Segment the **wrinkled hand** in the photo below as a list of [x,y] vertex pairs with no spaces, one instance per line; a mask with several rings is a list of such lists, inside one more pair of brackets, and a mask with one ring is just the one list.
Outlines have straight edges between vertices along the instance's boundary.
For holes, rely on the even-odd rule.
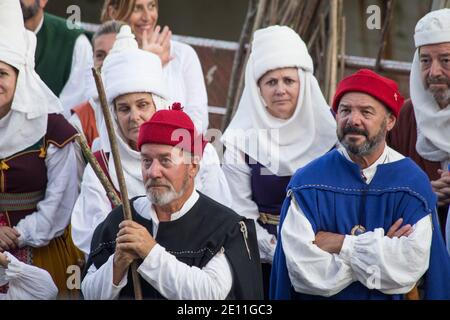
[[171,48],[170,44],[172,32],[166,25],[161,32],[161,26],[157,26],[150,34],[146,29],[143,33],[142,49],[153,53],[159,56],[163,66],[167,64],[174,58],[170,56],[170,48]]
[[393,224],[387,233],[386,236],[390,238],[397,237],[399,238],[403,236],[407,237],[414,231],[411,225],[409,224],[402,226],[403,220],[403,218],[400,218]]
[[319,248],[332,254],[334,253],[339,254],[340,251],[342,247],[345,237],[344,235],[328,232],[319,231],[316,235],[315,241],[314,242]]
[[431,182],[432,187],[434,192],[435,192],[438,197],[438,206],[445,206],[450,204],[450,172],[439,169],[438,172],[441,176],[438,180],[432,181]]
[[18,231],[12,228],[5,226],[1,226],[0,229],[0,252],[7,251],[16,250],[19,246],[19,240],[20,235]]
[[120,230],[117,236],[116,243],[116,248],[124,251],[133,253],[136,256],[142,259],[145,259],[153,247],[155,246],[156,242],[145,227],[135,222],[131,221],[122,221],[119,226]]
[[8,264],[9,263],[5,254],[0,252],[0,266],[4,268],[6,268]]

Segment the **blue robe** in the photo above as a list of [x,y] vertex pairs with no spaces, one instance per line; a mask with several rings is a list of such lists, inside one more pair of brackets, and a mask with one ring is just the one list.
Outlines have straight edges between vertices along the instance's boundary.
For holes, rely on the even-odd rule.
[[[361,178],[359,165],[349,161],[335,149],[296,172],[288,187],[288,193],[292,193],[304,214],[311,224],[314,232],[324,231],[342,234],[351,234],[351,229],[356,225],[363,225],[368,232],[382,227],[386,233],[399,218],[404,218],[404,223],[413,225],[427,215],[432,215],[433,231],[429,268],[425,274],[423,287],[425,299],[450,299],[450,258],[446,251],[437,220],[436,209],[436,197],[424,172],[409,158],[378,166],[376,174],[370,184],[366,184]],[[291,285],[282,248],[282,240],[280,232],[272,269],[270,295],[270,299],[326,299],[323,297],[296,293]],[[375,289],[369,289],[357,280],[329,299],[402,299],[403,295],[387,295]],[[291,198],[287,197],[284,202],[281,215],[280,231],[289,208]]]

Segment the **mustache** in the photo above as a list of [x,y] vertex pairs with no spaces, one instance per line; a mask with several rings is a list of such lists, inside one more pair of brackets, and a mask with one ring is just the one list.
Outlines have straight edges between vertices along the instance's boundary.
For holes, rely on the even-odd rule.
[[435,84],[446,84],[450,86],[450,79],[444,76],[439,76],[437,77],[427,77],[427,83],[428,85]]
[[367,138],[369,134],[368,133],[366,130],[351,126],[347,126],[343,128],[342,133],[343,135],[352,134],[358,134],[363,135]]
[[170,189],[172,188],[171,184],[167,183],[164,183],[164,181],[151,179],[145,183],[145,189],[147,189],[151,187],[159,187],[161,186],[166,187]]

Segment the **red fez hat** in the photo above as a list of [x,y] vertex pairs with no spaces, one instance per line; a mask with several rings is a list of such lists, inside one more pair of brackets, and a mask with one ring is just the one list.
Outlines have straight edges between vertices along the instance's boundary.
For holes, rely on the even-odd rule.
[[178,147],[193,154],[201,156],[207,143],[202,134],[198,134],[192,121],[188,115],[183,110],[180,103],[174,103],[170,110],[161,110],[156,112],[150,119],[150,120],[141,125],[139,132],[138,143],[138,150],[141,150],[142,145],[147,143],[169,145]]
[[373,71],[366,69],[362,69],[354,74],[347,77],[340,82],[336,91],[333,102],[332,107],[335,112],[337,112],[338,106],[342,97],[349,92],[359,92],[368,94],[375,98],[385,105],[397,118],[404,101],[404,97],[399,92],[397,83],[390,79],[381,76]]

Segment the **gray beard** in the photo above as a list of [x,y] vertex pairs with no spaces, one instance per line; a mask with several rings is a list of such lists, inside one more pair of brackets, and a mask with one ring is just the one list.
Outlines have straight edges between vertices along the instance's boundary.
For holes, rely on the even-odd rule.
[[169,191],[165,192],[156,192],[147,187],[151,184],[151,180],[148,180],[145,186],[146,191],[146,195],[149,201],[153,204],[159,206],[165,206],[178,199],[184,195],[188,186],[187,182],[189,177],[186,175],[183,181],[183,186],[178,193],[170,183],[169,187]]
[[449,106],[450,104],[450,88],[449,90],[445,90],[445,92],[441,93],[437,92],[433,92],[429,90],[430,94],[432,95],[439,106],[444,105],[444,108]]
[[346,150],[350,153],[356,156],[366,156],[371,154],[375,148],[376,148],[385,140],[386,128],[387,120],[386,122],[386,118],[383,122],[379,131],[375,136],[371,138],[367,138],[365,142],[358,146],[358,145],[351,143],[347,142],[343,136],[338,132],[338,137],[339,141]]

